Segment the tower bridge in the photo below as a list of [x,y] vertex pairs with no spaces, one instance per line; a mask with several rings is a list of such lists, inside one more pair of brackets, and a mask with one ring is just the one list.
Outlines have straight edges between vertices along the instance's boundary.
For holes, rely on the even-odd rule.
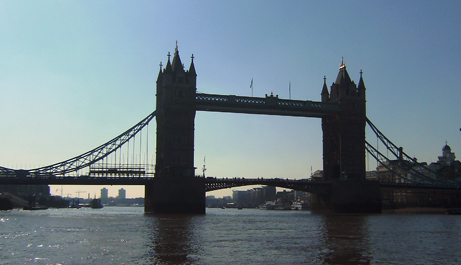
[[[49,166],[28,170],[17,170],[0,167],[0,185],[13,184],[47,185],[52,184],[87,185],[145,185],[145,211],[155,213],[205,213],[205,191],[249,185],[268,185],[312,192],[312,207],[314,211],[331,210],[335,212],[348,212],[375,213],[381,211],[381,189],[397,188],[410,189],[459,190],[459,183],[442,177],[430,178],[431,173],[414,172],[419,181],[411,184],[387,184],[366,180],[365,161],[367,151],[383,165],[415,163],[379,131],[366,117],[366,90],[361,72],[358,84],[352,81],[346,69],[346,65],[342,61],[336,81],[328,88],[325,78],[321,93],[321,101],[281,99],[276,95],[267,95],[263,98],[232,95],[220,95],[197,93],[196,84],[197,78],[193,58],[188,70],[185,70],[176,47],[172,62],[169,55],[165,68],[161,65],[156,84],[156,110],[134,126],[110,141],[79,156]],[[324,181],[295,180],[283,177],[279,179],[230,179],[208,178],[196,176],[194,164],[195,115],[197,111],[203,111],[273,115],[318,118],[322,120]],[[116,155],[126,145],[155,118],[157,123],[155,167],[153,172],[149,169],[150,165],[123,163],[108,164],[101,161],[112,155]],[[399,158],[397,162],[392,161],[365,141],[365,128],[368,122],[374,132],[392,154]],[[88,169],[88,175],[73,174],[83,169]]]
[[199,94],[196,88],[197,75],[192,57],[189,69],[185,70],[176,47],[172,62],[169,55],[165,69],[160,68],[157,80],[157,130],[156,177],[152,186],[146,186],[146,210],[154,212],[169,212],[174,211],[183,212],[204,213],[205,203],[205,180],[195,178],[194,155],[194,137],[195,117],[196,111],[207,111],[275,115],[322,118],[323,141],[324,179],[330,182],[331,193],[314,195],[314,208],[321,208],[352,212],[380,212],[381,208],[378,183],[366,181],[365,166],[365,137],[366,115],[365,85],[361,76],[358,86],[351,80],[343,62],[336,80],[328,91],[325,78],[321,94],[322,98],[321,102],[280,99],[272,94],[263,98],[223,95]]

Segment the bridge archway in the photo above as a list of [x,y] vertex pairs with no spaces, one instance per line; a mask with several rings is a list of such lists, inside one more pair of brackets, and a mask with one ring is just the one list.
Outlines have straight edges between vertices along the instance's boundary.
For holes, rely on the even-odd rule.
[[[196,118],[195,162],[197,175],[203,175],[202,169],[204,160],[206,156],[206,176],[216,177],[275,178],[310,178],[311,170],[321,169],[322,161],[322,137],[320,127],[322,122],[318,119],[308,119],[297,117],[287,117],[263,115],[229,114],[202,111],[197,113]],[[223,129],[213,128],[208,128],[211,121],[220,120],[226,123]],[[287,126],[287,130],[281,130],[277,127]],[[275,132],[276,128],[280,132]]]

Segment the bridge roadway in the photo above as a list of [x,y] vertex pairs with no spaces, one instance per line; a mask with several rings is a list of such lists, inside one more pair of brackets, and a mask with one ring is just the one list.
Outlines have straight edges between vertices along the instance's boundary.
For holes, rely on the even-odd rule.
[[[146,185],[151,184],[154,180],[154,176],[93,176],[84,175],[76,176],[34,176],[18,177],[14,175],[0,175],[0,185]],[[331,187],[331,182],[325,181],[314,181],[307,179],[287,179],[275,178],[271,179],[257,178],[227,178],[205,177],[206,191],[211,191],[236,187],[254,185],[261,185],[272,186],[320,194],[329,194]],[[413,183],[392,183],[380,182],[380,188],[409,189],[442,190],[461,190],[461,184],[435,184]],[[198,178],[204,178],[201,176],[195,176]]]
[[[86,175],[74,176],[25,176],[18,177],[14,175],[0,176],[0,185],[146,185],[150,184],[154,181],[154,177],[144,176],[90,176]],[[320,193],[328,193],[330,185],[330,182],[324,182],[304,180],[284,179],[274,178],[276,179],[267,179],[259,178],[255,179],[235,178],[221,178],[207,177],[205,179],[206,191],[211,191],[242,186],[255,185],[263,185],[281,187],[290,189],[294,189],[302,191]],[[198,178],[204,178],[201,176],[195,176]]]

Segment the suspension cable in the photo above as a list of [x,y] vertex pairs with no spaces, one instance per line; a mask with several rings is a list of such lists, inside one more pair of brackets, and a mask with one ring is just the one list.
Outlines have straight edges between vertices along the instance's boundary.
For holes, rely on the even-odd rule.
[[81,155],[75,157],[52,165],[41,167],[27,171],[28,174],[37,175],[62,175],[82,169],[102,160],[126,143],[145,127],[156,115],[158,110],[156,110],[138,123],[126,131],[113,139],[102,145]]
[[[419,164],[418,163],[416,159],[409,156],[404,152],[402,148],[398,147],[385,136],[367,117],[367,122],[374,132],[379,140],[384,144],[388,152],[391,151],[392,154],[399,160],[404,160],[415,164]],[[424,176],[427,178],[427,175],[433,175],[437,177],[438,179],[442,179],[449,182],[453,182],[458,183],[458,181],[449,178],[430,169],[431,168],[425,167],[424,166],[420,168],[424,170],[429,173],[426,175],[413,169],[413,171],[415,171],[417,175]]]
[[145,161],[146,167],[146,173],[148,169],[149,171],[149,151],[148,153],[149,147],[149,127],[147,124],[146,129],[146,157]]
[[[412,182],[418,182],[405,176],[400,172],[410,173],[413,176],[419,177],[420,179],[424,179],[425,181],[433,183],[437,181],[436,180],[427,176],[426,176],[421,173],[417,171],[412,167],[408,169],[402,165],[402,164],[395,161],[392,161],[380,152],[374,147],[366,141],[365,140],[366,145],[366,149],[368,153],[372,155],[374,158],[378,160],[380,164],[393,173],[398,177],[409,181]],[[391,165],[396,167],[401,170],[398,172],[391,167]],[[413,173],[409,172],[413,170]]]

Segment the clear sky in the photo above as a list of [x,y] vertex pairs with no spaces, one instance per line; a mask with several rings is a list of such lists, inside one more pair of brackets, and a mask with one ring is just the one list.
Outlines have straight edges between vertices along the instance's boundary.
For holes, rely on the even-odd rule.
[[[325,75],[329,86],[335,80],[342,57],[353,80],[358,84],[361,69],[367,90],[367,116],[388,138],[420,161],[435,162],[447,140],[453,151],[461,156],[461,96],[460,87],[461,1],[160,1],[8,1],[0,0],[0,165],[11,168],[36,168],[65,160],[97,147],[123,132],[153,111],[155,107],[155,88],[160,62],[166,63],[168,51],[173,53],[177,40],[182,61],[188,69],[192,53],[198,77],[197,90],[203,93],[251,96],[250,82],[253,78],[253,95],[259,97],[272,93],[288,99],[291,81],[291,99],[319,101]],[[207,175],[222,177],[258,177],[307,178],[314,171],[322,168],[322,135],[320,119],[221,113],[198,112],[196,116],[195,166],[200,169],[206,156]],[[79,190],[99,195],[100,187],[65,186],[62,193],[75,195]],[[125,187],[128,197],[144,196],[143,187]],[[108,187],[110,196],[116,196],[119,187]],[[60,186],[52,186],[52,194],[61,194]],[[367,141],[377,141],[367,129]],[[216,196],[228,195],[229,191],[214,192]],[[373,170],[377,163],[370,162],[368,170]],[[155,154],[155,143],[150,152]]]

